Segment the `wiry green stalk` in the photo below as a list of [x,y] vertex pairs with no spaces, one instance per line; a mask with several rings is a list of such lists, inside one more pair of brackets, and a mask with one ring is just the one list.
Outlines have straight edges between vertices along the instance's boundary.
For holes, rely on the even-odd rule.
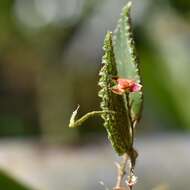
[[69,126],[71,128],[79,127],[80,126],[88,119],[95,116],[101,116],[103,114],[107,114],[105,113],[110,114],[114,114],[114,112],[112,111],[105,111],[107,110],[103,111],[93,111],[86,114],[80,118],[81,119],[76,120],[76,116],[79,108],[79,105],[77,108],[73,113],[70,119]]

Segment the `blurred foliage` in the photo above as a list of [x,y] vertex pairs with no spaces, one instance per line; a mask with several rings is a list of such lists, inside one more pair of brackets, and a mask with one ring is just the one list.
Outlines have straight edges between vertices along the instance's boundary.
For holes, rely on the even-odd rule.
[[[40,135],[47,140],[73,141],[85,133],[93,133],[101,128],[96,128],[101,120],[93,120],[84,124],[95,127],[86,127],[71,131],[66,128],[70,115],[76,104],[80,104],[82,114],[96,108],[99,104],[97,81],[97,76],[101,55],[100,49],[105,31],[113,26],[112,16],[116,10],[119,18],[119,10],[127,1],[116,1],[76,0],[51,1],[33,0],[29,1],[19,0],[0,0],[0,7],[0,130],[0,136],[10,136]],[[145,102],[144,118],[142,122],[142,130],[151,129],[188,129],[190,125],[189,109],[190,105],[189,94],[189,60],[188,56],[190,27],[189,20],[190,4],[189,0],[147,0],[142,2],[134,2],[134,10],[135,35],[141,60],[141,72],[144,80]],[[138,12],[135,7],[140,7]]]
[[[190,123],[189,119],[189,101],[185,96],[189,96],[190,92],[189,88],[187,88],[189,79],[188,73],[183,71],[190,70],[187,51],[188,45],[188,40],[184,44],[184,39],[189,39],[189,22],[184,20],[183,19],[180,11],[180,7],[177,6],[177,9],[173,9],[171,1],[158,1],[159,6],[155,6],[154,2],[151,3],[148,12],[151,15],[146,15],[146,22],[142,22],[138,28],[141,33],[137,33],[141,53],[140,57],[143,64],[142,69],[143,77],[147,86],[145,85],[146,90],[145,91],[149,97],[149,104],[156,107],[157,113],[160,117],[155,116],[158,124],[160,121],[162,127],[169,128],[188,128]],[[181,97],[181,92],[183,92],[183,100]],[[172,1],[173,3],[176,2],[183,2],[181,1]]]
[[1,170],[0,171],[0,187],[1,189],[12,190],[31,190],[30,188],[25,186],[14,179]]
[[170,3],[179,13],[188,18],[190,18],[190,1],[188,0],[171,0],[169,1]]

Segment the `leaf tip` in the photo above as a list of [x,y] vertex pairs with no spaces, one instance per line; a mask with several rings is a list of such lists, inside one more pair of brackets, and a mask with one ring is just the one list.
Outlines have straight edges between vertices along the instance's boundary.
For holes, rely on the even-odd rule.
[[122,15],[128,15],[130,12],[132,5],[132,1],[129,1],[126,5],[126,7],[125,5],[121,14]]
[[69,124],[69,128],[73,128],[74,126],[76,116],[80,107],[80,105],[77,106],[77,107],[73,112],[71,116]]
[[132,1],[129,1],[127,4],[127,8],[130,9],[132,6]]
[[105,39],[109,40],[112,36],[112,31],[107,31]]

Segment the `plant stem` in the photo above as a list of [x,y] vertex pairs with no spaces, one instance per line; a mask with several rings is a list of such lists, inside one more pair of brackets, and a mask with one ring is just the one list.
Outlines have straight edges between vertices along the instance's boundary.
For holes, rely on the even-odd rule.
[[78,127],[84,122],[88,119],[90,118],[99,115],[97,116],[101,116],[101,115],[106,113],[113,114],[116,112],[112,111],[108,111],[110,110],[106,111],[93,111],[86,114],[79,119],[77,120],[75,120],[75,118],[77,114],[79,107],[79,105],[77,108],[73,113],[70,119],[69,127],[71,128]]
[[[130,163],[129,174],[128,178],[129,176],[129,181],[131,181],[133,175],[133,171],[132,164]],[[132,185],[128,185],[129,190],[132,190],[133,188],[133,186]]]
[[114,190],[120,190],[122,189],[122,185],[123,179],[126,173],[126,167],[128,159],[128,156],[126,152],[123,156],[123,159],[121,163],[119,164],[120,163],[116,163],[116,164],[118,171],[116,186],[115,186]]
[[127,102],[128,116],[130,126],[131,132],[131,144],[133,147],[134,135],[134,124],[132,120],[131,113],[131,107],[129,97],[129,93],[126,93],[126,97],[127,101],[125,102]]

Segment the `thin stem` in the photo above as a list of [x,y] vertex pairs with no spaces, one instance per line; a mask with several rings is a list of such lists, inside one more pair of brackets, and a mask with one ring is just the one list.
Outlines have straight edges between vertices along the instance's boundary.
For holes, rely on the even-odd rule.
[[[129,178],[128,180],[130,184],[132,179],[133,173],[132,163],[130,161],[129,170],[129,177],[128,175]],[[129,190],[132,190],[133,189],[133,185],[129,185],[128,183],[128,186]]]
[[116,163],[116,164],[118,171],[116,186],[115,186],[114,190],[118,190],[122,189],[122,185],[123,179],[126,173],[126,167],[128,159],[128,155],[126,153],[123,155],[123,159],[121,163],[120,164]]
[[128,168],[129,168],[129,173],[128,178],[126,182],[129,190],[132,190],[134,185],[136,184],[137,180],[137,178],[134,174],[134,168],[132,164],[131,160],[130,160]]
[[134,125],[131,115],[131,106],[129,100],[129,93],[126,93],[126,98],[128,113],[128,117],[131,130],[131,144],[133,147],[134,135]]
[[97,115],[99,116],[106,113],[114,114],[116,112],[112,111],[93,111],[86,114],[79,119],[75,121],[75,119],[77,112],[79,108],[79,105],[77,108],[73,113],[70,120],[69,127],[71,128],[78,127],[85,121],[90,118],[94,116],[98,116]]

